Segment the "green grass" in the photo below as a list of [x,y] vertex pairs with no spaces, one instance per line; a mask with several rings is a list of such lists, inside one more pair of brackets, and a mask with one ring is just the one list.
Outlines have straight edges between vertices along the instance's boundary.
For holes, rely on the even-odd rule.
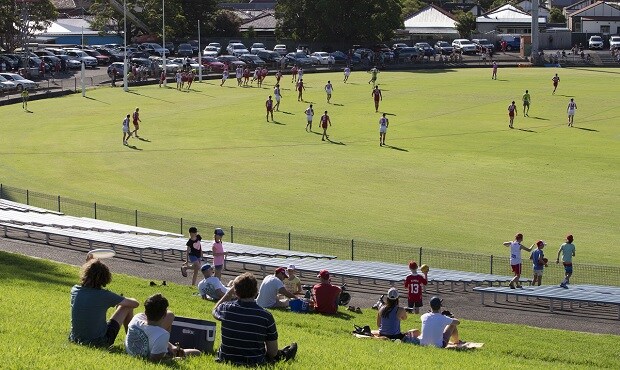
[[[91,100],[76,96],[30,102],[31,114],[23,113],[19,105],[0,107],[2,117],[0,180],[6,184],[83,200],[240,227],[408,244],[429,248],[501,255],[507,253],[500,243],[511,239],[516,232],[524,232],[527,244],[541,238],[551,243],[553,253],[568,232],[575,235],[578,262],[620,265],[620,254],[615,246],[620,215],[619,128],[617,121],[619,85],[609,82],[620,73],[614,69],[499,68],[499,81],[490,80],[490,69],[449,70],[381,73],[378,78],[384,95],[381,110],[391,113],[387,143],[403,150],[378,147],[378,114],[374,113],[367,73],[354,72],[348,85],[341,83],[341,73],[305,75],[308,89],[304,98],[315,103],[315,127],[322,110],[329,109],[332,120],[331,139],[344,145],[321,142],[319,135],[304,132],[306,103],[298,103],[288,79],[284,79],[282,109],[290,114],[276,113],[277,124],[264,122],[264,102],[272,90],[252,88],[220,87],[210,81],[194,84],[195,91],[184,93],[155,86],[132,88],[130,93],[104,87],[87,93]],[[140,151],[121,146],[121,120],[138,105],[143,119],[141,134],[151,142],[132,141]],[[531,118],[516,117],[515,130],[508,130],[507,107],[513,99],[519,104],[525,88],[532,94]],[[568,98],[573,95],[579,107],[574,129],[565,127]],[[326,105],[323,87],[329,78],[335,83],[333,105]],[[551,95],[551,78],[557,71],[562,79],[556,95]]]
[[[425,365],[434,368],[479,368],[505,369],[510,368],[604,368],[620,368],[620,355],[612,349],[617,347],[618,337],[613,335],[601,335],[535,328],[524,326],[467,321],[461,322],[460,331],[465,340],[486,343],[482,349],[468,352],[459,352],[365,339],[355,339],[349,334],[353,326],[375,323],[375,311],[368,309],[362,315],[355,314],[351,317],[327,317],[316,315],[302,315],[281,311],[273,311],[278,328],[280,347],[295,340],[299,345],[297,360],[288,364],[281,364],[275,368],[328,368],[338,369],[371,368],[411,368]],[[1,356],[3,369],[112,369],[163,368],[171,367],[187,369],[224,368],[228,366],[216,364],[212,355],[189,359],[175,364],[155,365],[123,354],[124,330],[119,335],[113,352],[74,345],[67,341],[70,324],[69,294],[71,286],[78,281],[78,268],[70,266],[8,253],[0,252],[0,262],[3,267],[0,271],[0,308],[4,314],[0,317],[0,340],[4,347]],[[154,292],[161,292],[171,301],[171,308],[177,315],[213,320],[210,314],[213,304],[192,295],[192,287],[171,284],[167,287],[151,288],[145,280],[116,273],[108,289],[142,301]],[[419,318],[410,316],[402,328],[420,327]],[[219,324],[215,344],[219,346]]]

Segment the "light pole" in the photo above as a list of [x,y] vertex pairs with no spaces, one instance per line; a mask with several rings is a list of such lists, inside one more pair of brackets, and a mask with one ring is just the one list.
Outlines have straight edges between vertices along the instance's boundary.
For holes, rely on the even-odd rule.
[[127,77],[128,73],[127,56],[127,20],[126,15],[127,11],[126,4],[126,0],[124,0],[123,4],[124,24],[124,65],[123,72],[124,70],[123,77],[123,88],[126,93],[128,90],[128,84]]
[[202,66],[201,41],[200,24],[200,20],[198,20],[198,54],[199,74],[199,82],[202,82],[203,78],[202,71],[203,70]]
[[167,74],[166,61],[166,57],[165,28],[165,0],[162,0],[162,40],[163,46],[162,44],[163,52],[162,50],[163,56],[162,62],[163,72],[165,77],[163,83],[165,88],[167,85]]

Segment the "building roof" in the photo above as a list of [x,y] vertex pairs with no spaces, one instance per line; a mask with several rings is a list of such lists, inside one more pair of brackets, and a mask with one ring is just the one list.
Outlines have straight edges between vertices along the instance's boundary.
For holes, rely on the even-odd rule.
[[409,17],[404,22],[405,29],[422,28],[429,28],[442,29],[444,28],[455,29],[455,17],[450,13],[432,4],[423,8]]
[[275,10],[276,1],[272,0],[253,0],[248,3],[219,3],[219,7],[224,9],[241,10]]
[[86,35],[95,35],[100,32],[90,29],[90,21],[78,18],[60,18],[50,24],[50,26],[44,31],[35,32],[35,34],[40,35],[50,36],[71,35],[76,35],[84,33]]
[[603,1],[598,1],[590,5],[582,8],[570,14],[570,17],[578,16],[581,17],[599,17],[620,16],[620,9],[613,4],[609,4]]
[[277,21],[273,12],[265,12],[258,16],[243,22],[239,29],[242,31],[246,30],[252,27],[256,31],[275,31]]
[[[515,24],[520,23],[531,23],[532,18],[530,14],[517,8],[510,4],[506,4],[498,8],[492,10],[479,17],[475,18],[477,23],[511,23]],[[546,17],[539,17],[539,23],[546,23]]]
[[81,9],[79,8],[89,9],[93,2],[93,0],[50,0],[53,5],[54,5],[56,9],[61,11],[66,10]]

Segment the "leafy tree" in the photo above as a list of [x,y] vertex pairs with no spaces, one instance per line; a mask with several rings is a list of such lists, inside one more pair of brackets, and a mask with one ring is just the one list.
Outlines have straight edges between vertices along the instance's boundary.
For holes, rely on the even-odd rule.
[[462,38],[469,38],[471,34],[476,28],[476,17],[472,13],[468,12],[459,11],[455,13],[457,21],[456,22],[456,28]]
[[216,12],[216,13],[210,24],[211,33],[215,36],[239,36],[239,29],[241,24],[241,20],[234,12],[226,10],[220,10]]
[[[52,21],[56,20],[58,15],[56,9],[50,0],[44,0],[28,3],[19,3],[14,0],[0,0],[0,42],[7,50],[12,50],[21,45],[23,34],[28,39],[37,31],[42,31],[48,28]],[[27,14],[27,19],[23,19],[22,14]],[[25,11],[21,12],[24,6]]]
[[562,14],[562,10],[561,9],[556,7],[552,7],[550,11],[550,22],[553,23],[566,23],[566,17]]
[[428,5],[426,2],[419,0],[401,0],[402,14],[401,18],[404,20],[411,15]]

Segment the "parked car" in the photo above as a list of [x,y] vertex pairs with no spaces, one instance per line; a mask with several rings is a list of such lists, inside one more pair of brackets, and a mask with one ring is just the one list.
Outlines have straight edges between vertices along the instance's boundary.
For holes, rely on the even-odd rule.
[[187,65],[187,59],[191,60],[190,61],[190,68],[196,70],[197,72],[200,66],[198,62],[192,58],[173,58],[169,60],[169,61],[182,67]]
[[124,56],[122,52],[119,53],[119,52],[112,49],[102,48],[96,48],[95,50],[97,51],[102,55],[108,56],[110,58],[110,62],[119,62],[124,60]]
[[604,42],[601,36],[591,36],[588,41],[589,50],[590,49],[603,49]]
[[4,77],[0,75],[0,90],[3,92],[8,92],[12,91],[17,90],[17,86],[13,81],[9,80]]
[[286,55],[287,53],[287,49],[286,45],[282,44],[279,44],[275,45],[273,50],[278,53],[282,56]]
[[46,64],[51,66],[52,70],[55,70],[56,66],[61,64],[60,58],[59,58],[56,56],[44,55],[40,57]]
[[191,45],[187,43],[183,43],[185,44],[180,44],[178,45],[176,54],[181,57],[190,57],[194,55],[193,49]]
[[331,65],[335,64],[335,60],[333,56],[326,52],[313,52],[309,57],[313,60],[313,64],[324,65]]
[[258,51],[267,49],[263,43],[253,43],[250,48],[250,53],[253,54],[257,54]]
[[396,60],[407,60],[411,59],[414,60],[422,56],[423,52],[419,49],[416,47],[403,47],[397,51],[395,56]]
[[256,55],[263,60],[268,64],[275,64],[279,63],[282,57],[280,54],[274,51],[268,50],[259,50]]
[[[341,51],[336,51],[329,54],[334,58],[335,64],[346,64],[348,60],[348,55],[345,53]],[[353,54],[350,63],[354,65],[359,64],[361,61],[359,55],[357,55]]]
[[138,46],[138,50],[144,51],[151,55],[157,55],[161,56],[170,54],[169,50],[156,43],[143,43]]
[[60,54],[62,55],[57,55],[57,57],[64,61],[67,69],[80,69],[81,67],[81,62],[78,60],[72,57],[65,54]]
[[478,52],[481,53],[487,50],[491,52],[494,50],[494,46],[489,40],[485,39],[472,39],[471,41],[476,45],[477,49]]
[[5,55],[0,55],[0,63],[4,62],[5,64],[5,69],[3,69],[3,71],[7,70],[11,71],[13,70],[17,70],[19,65],[19,61],[9,57]]
[[431,45],[425,42],[418,42],[420,43],[416,43],[414,46],[419,49],[422,50],[424,56],[434,56],[436,52],[435,51],[433,47],[431,47]]
[[196,55],[198,54],[199,46],[199,41],[197,40],[190,40],[186,43],[188,43],[192,46],[193,54]]
[[467,39],[455,39],[452,43],[453,48],[463,54],[471,53],[469,54],[475,54],[477,49],[476,45],[471,41]]
[[38,56],[40,57],[43,56],[54,56],[55,54],[49,50],[43,49],[38,49],[40,50],[35,50],[33,53]]
[[452,54],[453,50],[453,48],[450,43],[449,43],[445,41],[437,41],[434,46],[434,48],[437,54],[442,54],[447,55]]
[[296,52],[292,53],[289,53],[285,55],[287,65],[292,65],[309,66],[313,64],[313,60],[307,56],[304,52]]
[[212,42],[207,45],[207,47],[213,47],[217,49],[218,56],[221,52],[221,44],[216,42]]
[[217,47],[213,46],[206,46],[204,50],[203,51],[203,56],[217,57],[219,54],[219,50]]
[[246,64],[246,63],[240,60],[236,56],[230,55],[223,55],[216,58],[216,59],[221,62],[228,66],[229,71],[233,71],[239,66],[245,68]]
[[164,48],[168,49],[171,54],[174,54],[176,50],[175,46],[173,42],[166,42],[164,46]]
[[244,54],[248,54],[250,53],[248,49],[241,43],[234,43],[229,45],[228,44],[227,50],[228,54],[234,56],[239,56]]
[[111,79],[113,75],[113,70],[116,70],[117,74],[117,78],[122,79],[124,74],[124,66],[123,62],[114,62],[108,66],[107,70],[107,74]]
[[21,91],[24,89],[29,90],[33,90],[38,88],[38,84],[30,80],[25,78],[18,74],[14,73],[2,72],[4,73],[0,73],[0,76],[4,77],[7,80],[13,82],[16,86],[16,91]]
[[98,66],[98,62],[96,58],[90,56],[85,52],[81,50],[77,49],[69,49],[71,50],[66,50],[66,55],[67,55],[79,61],[84,63],[86,67],[90,67],[95,68]]
[[501,45],[502,41],[505,41],[507,45],[506,46],[506,51],[520,50],[520,36],[512,35],[507,35],[501,34],[503,35],[498,35],[499,39],[497,43],[497,50],[501,50]]
[[265,65],[266,63],[261,58],[256,55],[252,54],[244,54],[240,56],[239,55],[239,59],[244,62],[249,66],[253,68],[266,66]]
[[620,48],[620,36],[611,36],[609,40],[610,48],[610,50],[616,49]]
[[205,69],[210,72],[216,72],[221,73],[225,69],[226,65],[218,60],[214,57],[210,56],[204,56],[200,59],[202,59],[202,64]]
[[405,48],[403,47],[408,47],[408,45],[404,43],[396,43],[392,45],[392,50],[395,51],[398,49]]
[[95,50],[91,49],[83,49],[84,52],[88,54],[88,55],[97,59],[99,65],[106,65],[110,63],[110,57],[104,55]]

